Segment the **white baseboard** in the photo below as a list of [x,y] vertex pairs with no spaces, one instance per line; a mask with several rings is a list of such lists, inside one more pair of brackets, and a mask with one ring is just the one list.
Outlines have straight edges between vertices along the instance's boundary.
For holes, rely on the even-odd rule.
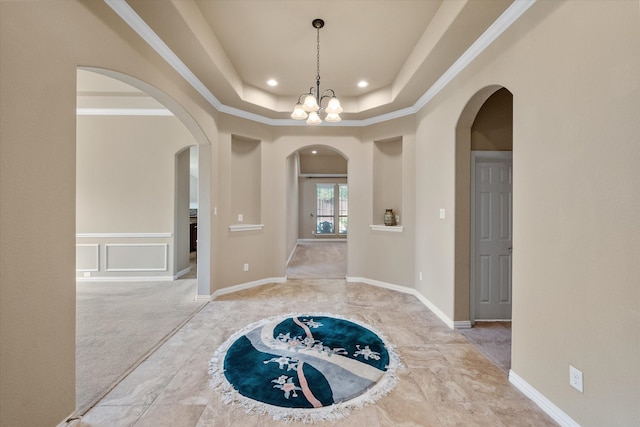
[[290,262],[294,255],[297,248],[298,242],[293,248],[287,260],[285,265],[288,267]]
[[216,290],[211,296],[212,301],[216,299],[219,296],[239,291],[248,289],[270,283],[285,283],[287,279],[285,275],[285,277],[277,277],[262,279],[256,281],[235,285],[228,287]]
[[191,271],[191,267],[187,267],[187,268],[182,270],[175,275],[173,276],[173,280],[178,280],[178,279]]
[[92,276],[88,277],[76,277],[76,282],[138,282],[161,281],[171,281],[175,280],[173,276]]
[[471,329],[472,326],[471,321],[467,320],[463,321],[454,321],[454,329],[458,330],[465,329]]
[[298,239],[298,243],[305,242],[314,242],[323,241],[342,242],[346,242],[348,238],[338,237],[334,238],[326,237],[316,237],[318,238],[302,239]]
[[524,394],[535,403],[548,415],[563,427],[580,427],[580,425],[543,395],[523,379],[512,370],[509,371],[509,381]]
[[65,418],[65,420],[59,423],[56,427],[75,427],[79,426],[81,421],[81,417],[78,413],[77,411],[72,412],[69,416]]
[[[579,427],[581,426],[543,395],[521,378],[513,371],[509,371],[509,381],[542,409],[548,415],[563,427]],[[415,289],[361,277],[351,277],[347,276],[347,282],[359,282],[413,295],[452,329],[467,329],[471,327],[471,321],[454,321],[447,316],[436,306],[428,299],[421,294]]]
[[349,282],[359,282],[376,286],[400,292],[409,294],[414,296],[445,323],[445,324],[454,330],[454,321],[451,319],[429,300],[415,289],[376,280],[359,277],[351,277],[347,276],[346,281]]
[[212,295],[208,295],[204,294],[206,295],[197,295],[195,299],[195,301],[211,301],[212,299]]

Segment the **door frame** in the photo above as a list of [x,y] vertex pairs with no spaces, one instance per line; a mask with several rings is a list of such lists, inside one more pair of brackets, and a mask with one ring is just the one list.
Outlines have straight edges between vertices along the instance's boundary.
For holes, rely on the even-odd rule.
[[[476,225],[476,168],[476,164],[480,162],[489,161],[499,161],[511,160],[513,168],[513,151],[487,151],[471,150],[471,188],[470,243],[470,317],[471,326],[476,323],[476,309],[475,304],[476,282],[475,260],[476,252]],[[513,262],[513,252],[512,254],[512,264]],[[513,287],[513,283],[510,285]]]

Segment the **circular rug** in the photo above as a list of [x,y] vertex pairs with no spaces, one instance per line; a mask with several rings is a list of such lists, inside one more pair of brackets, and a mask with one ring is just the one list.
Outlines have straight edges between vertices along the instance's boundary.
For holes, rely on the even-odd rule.
[[394,349],[379,332],[364,324],[330,314],[289,314],[252,323],[234,334],[217,350],[209,363],[209,372],[212,376],[211,385],[222,392],[224,402],[240,405],[250,413],[267,414],[277,419],[309,422],[340,418],[347,415],[352,409],[374,401],[390,391],[397,384],[396,370],[401,363]]

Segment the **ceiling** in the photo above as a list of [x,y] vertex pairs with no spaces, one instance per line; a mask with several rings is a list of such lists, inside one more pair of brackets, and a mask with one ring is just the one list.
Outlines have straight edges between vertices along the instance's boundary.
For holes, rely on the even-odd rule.
[[[322,18],[326,24],[320,31],[320,62],[321,90],[334,89],[344,108],[342,124],[392,115],[415,106],[419,101],[512,4],[514,0],[338,0],[329,1],[307,0],[105,0],[110,7],[149,43],[219,110],[268,123],[290,123],[289,115],[299,96],[316,83],[316,30],[312,25],[313,18]],[[362,80],[368,81],[369,87],[359,88],[356,84]],[[267,84],[268,79],[276,79],[279,85],[272,87]]]

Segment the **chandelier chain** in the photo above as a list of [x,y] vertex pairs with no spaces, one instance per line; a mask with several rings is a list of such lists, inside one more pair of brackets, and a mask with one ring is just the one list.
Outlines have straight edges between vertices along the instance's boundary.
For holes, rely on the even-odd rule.
[[318,82],[320,79],[320,71],[319,73],[320,67],[320,29],[318,26],[317,31],[317,74],[316,78]]

